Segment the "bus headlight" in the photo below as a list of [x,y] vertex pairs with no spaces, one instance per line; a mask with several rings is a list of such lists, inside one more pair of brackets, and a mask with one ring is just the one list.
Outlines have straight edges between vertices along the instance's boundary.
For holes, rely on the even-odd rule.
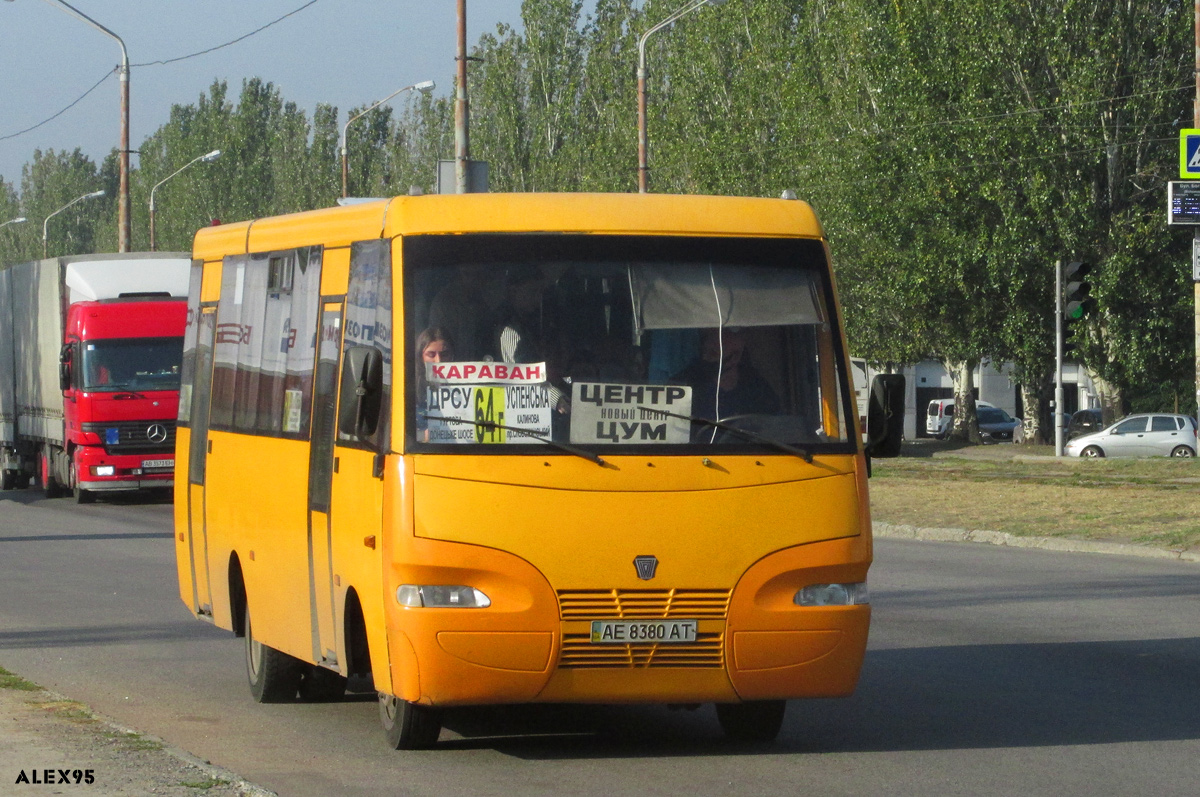
[[794,603],[799,606],[811,607],[818,606],[835,606],[865,604],[870,603],[866,582],[850,583],[817,584],[805,586],[794,595]]
[[110,465],[108,466],[94,466],[93,471],[94,475],[99,476],[111,476],[115,475],[115,467]]
[[398,587],[396,595],[398,602],[403,606],[417,608],[421,607],[434,608],[484,608],[491,605],[490,598],[480,590],[469,586],[453,585],[417,585],[405,584]]

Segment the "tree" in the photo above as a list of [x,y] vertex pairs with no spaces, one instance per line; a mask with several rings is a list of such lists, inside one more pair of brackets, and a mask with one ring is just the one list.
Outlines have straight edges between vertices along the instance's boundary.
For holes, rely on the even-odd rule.
[[[32,220],[45,221],[49,216],[83,195],[99,190],[101,179],[93,162],[77,149],[70,153],[35,150],[33,162],[24,167],[22,177],[22,200],[23,214]],[[51,218],[47,224],[36,225],[36,244],[32,247],[26,246],[24,250],[34,249],[37,257],[41,257],[41,234],[44,226],[47,233],[47,253],[51,256],[96,252],[96,231],[102,222],[112,219],[115,232],[115,198],[109,193],[103,198],[84,200]],[[23,237],[29,242],[30,233],[24,230]]]

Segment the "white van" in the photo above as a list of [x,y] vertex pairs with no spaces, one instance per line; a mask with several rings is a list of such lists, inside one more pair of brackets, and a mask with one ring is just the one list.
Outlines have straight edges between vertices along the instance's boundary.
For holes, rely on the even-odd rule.
[[[955,402],[953,398],[947,399],[937,399],[930,401],[927,409],[926,432],[943,440],[948,434],[953,422],[954,406]],[[976,400],[976,407],[994,407],[991,403],[984,401]]]

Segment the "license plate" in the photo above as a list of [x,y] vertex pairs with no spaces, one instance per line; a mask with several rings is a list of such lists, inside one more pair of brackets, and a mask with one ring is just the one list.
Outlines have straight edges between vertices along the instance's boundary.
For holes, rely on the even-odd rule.
[[174,459],[156,459],[154,460],[144,460],[142,464],[142,468],[160,468],[169,467],[173,468],[174,463]]
[[650,620],[648,621],[593,621],[591,625],[591,644],[657,644],[688,643],[697,641],[697,620]]

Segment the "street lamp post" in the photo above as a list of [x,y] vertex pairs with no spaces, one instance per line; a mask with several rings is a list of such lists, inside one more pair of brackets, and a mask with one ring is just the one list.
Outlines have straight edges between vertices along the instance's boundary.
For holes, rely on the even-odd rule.
[[693,0],[647,31],[638,40],[638,67],[637,71],[638,89],[638,175],[639,193],[648,193],[648,152],[646,72],[646,42],[650,35],[671,25],[682,17],[705,6],[720,6],[728,0]]
[[48,223],[50,219],[77,203],[87,199],[103,197],[107,193],[103,190],[99,190],[78,197],[47,216],[43,224],[43,258],[48,257]]
[[350,124],[376,108],[402,93],[414,89],[424,94],[428,94],[435,89],[435,81],[428,80],[407,86],[397,90],[383,99],[378,101],[363,111],[348,119],[343,128],[340,147],[342,174],[342,198],[348,197],[348,166],[347,135]]
[[191,166],[199,162],[211,163],[221,156],[221,150],[214,150],[204,155],[198,156],[153,186],[149,197],[149,217],[150,251],[156,251],[156,228],[155,224],[156,214],[155,193],[159,187]]
[[119,44],[122,54],[122,62],[119,68],[119,77],[121,89],[120,111],[121,115],[119,151],[118,252],[129,252],[131,233],[131,217],[129,183],[129,60],[124,42],[118,35],[63,0],[42,0],[48,4],[56,5],[68,13],[112,38]]
[[26,217],[17,217],[0,223],[0,228],[3,228],[9,225],[14,224],[22,223],[27,221]]

